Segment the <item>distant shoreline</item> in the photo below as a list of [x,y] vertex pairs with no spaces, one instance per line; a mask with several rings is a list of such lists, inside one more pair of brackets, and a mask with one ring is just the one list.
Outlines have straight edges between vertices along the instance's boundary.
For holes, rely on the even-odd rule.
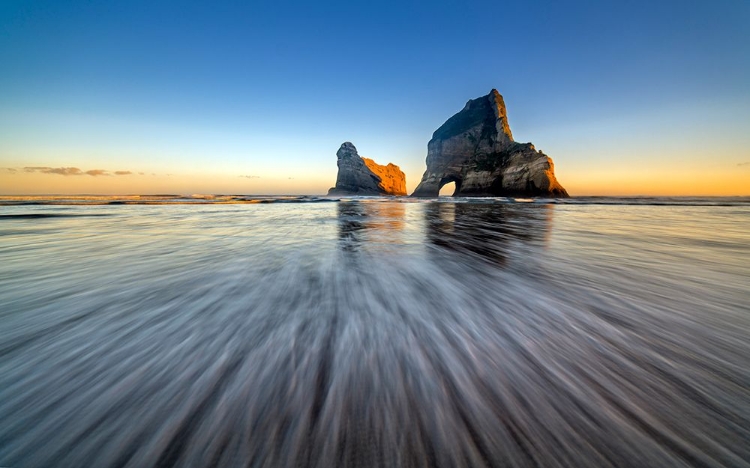
[[58,206],[62,205],[79,206],[155,205],[234,205],[257,204],[313,203],[348,201],[412,203],[438,202],[445,203],[533,204],[580,205],[689,206],[750,206],[750,196],[582,196],[566,198],[490,197],[457,197],[445,196],[433,198],[419,198],[388,196],[341,196],[307,195],[172,195],[161,194],[153,195],[0,195],[0,206]]

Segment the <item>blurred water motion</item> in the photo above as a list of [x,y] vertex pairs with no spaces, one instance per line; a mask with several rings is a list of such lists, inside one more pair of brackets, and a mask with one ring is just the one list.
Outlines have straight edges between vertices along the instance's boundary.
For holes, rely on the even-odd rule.
[[750,203],[611,204],[608,200],[572,204],[367,200],[352,199],[329,203],[302,203],[167,205],[45,204],[6,206],[0,210],[0,466],[316,466],[572,466],[749,466],[750,450]]

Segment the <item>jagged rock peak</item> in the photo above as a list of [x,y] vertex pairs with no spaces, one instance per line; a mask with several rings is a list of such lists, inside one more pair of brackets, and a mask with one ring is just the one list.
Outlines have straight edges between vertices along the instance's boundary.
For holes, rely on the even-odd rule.
[[339,168],[335,187],[329,190],[328,195],[406,195],[406,189],[405,176],[398,166],[391,163],[385,166],[380,165],[371,159],[360,157],[355,146],[350,142],[344,142],[337,152],[337,164]]
[[343,142],[336,154],[339,159],[344,158],[359,157],[356,147],[350,142]]
[[465,107],[436,130],[428,144],[427,169],[413,195],[432,197],[437,196],[441,187],[450,182],[456,182],[456,196],[546,196],[567,197],[567,191],[555,180],[553,160],[536,150],[531,143],[515,143],[508,121],[507,110],[502,95],[493,88],[488,95],[468,101]]
[[493,88],[487,97],[493,109],[495,117],[497,120],[497,132],[507,136],[509,142],[514,142],[508,121],[507,112],[503,97],[497,90]]

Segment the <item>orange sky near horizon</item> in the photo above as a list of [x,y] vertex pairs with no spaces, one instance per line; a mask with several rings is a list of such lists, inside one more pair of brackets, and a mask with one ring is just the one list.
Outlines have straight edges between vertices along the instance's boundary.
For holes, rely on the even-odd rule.
[[[325,171],[293,176],[237,176],[219,173],[206,174],[186,173],[159,174],[142,171],[123,171],[131,174],[116,175],[114,171],[107,171],[105,175],[89,175],[85,173],[88,169],[80,168],[80,175],[63,175],[56,173],[27,172],[20,168],[0,168],[0,195],[98,194],[102,195],[149,194],[256,194],[323,195],[335,184],[336,168],[334,164]],[[637,168],[618,167],[589,169],[585,172],[576,171],[576,167],[562,168],[558,162],[556,166],[556,177],[572,196],[750,196],[750,164],[737,164],[725,167],[705,168],[682,166],[667,170],[650,171]],[[421,172],[407,173],[407,188],[410,194],[419,182]]]

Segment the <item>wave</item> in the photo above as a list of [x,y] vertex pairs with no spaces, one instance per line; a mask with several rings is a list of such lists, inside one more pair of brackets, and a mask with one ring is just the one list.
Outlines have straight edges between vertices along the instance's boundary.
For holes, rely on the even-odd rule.
[[236,204],[303,203],[322,203],[355,200],[370,202],[431,203],[436,202],[445,203],[530,204],[583,205],[688,206],[750,206],[750,197],[743,196],[729,197],[602,197],[598,196],[563,198],[484,197],[448,197],[428,198],[361,196],[332,197],[309,195],[233,195],[211,194],[194,194],[192,195],[118,195],[106,196],[88,195],[68,196],[0,196],[0,206],[47,205],[174,205]]
[[747,286],[750,269],[749,208],[558,206],[540,200],[476,199],[344,198],[338,203],[309,204],[310,197],[252,197],[290,205],[77,206],[5,207],[0,214],[118,213],[108,218],[17,220],[0,225],[0,466],[251,466],[346,467],[746,466],[750,456],[750,321]]
[[112,216],[108,213],[82,213],[78,214],[58,213],[22,213],[20,214],[0,214],[0,220],[34,219],[55,218],[67,218],[90,217],[97,217]]

